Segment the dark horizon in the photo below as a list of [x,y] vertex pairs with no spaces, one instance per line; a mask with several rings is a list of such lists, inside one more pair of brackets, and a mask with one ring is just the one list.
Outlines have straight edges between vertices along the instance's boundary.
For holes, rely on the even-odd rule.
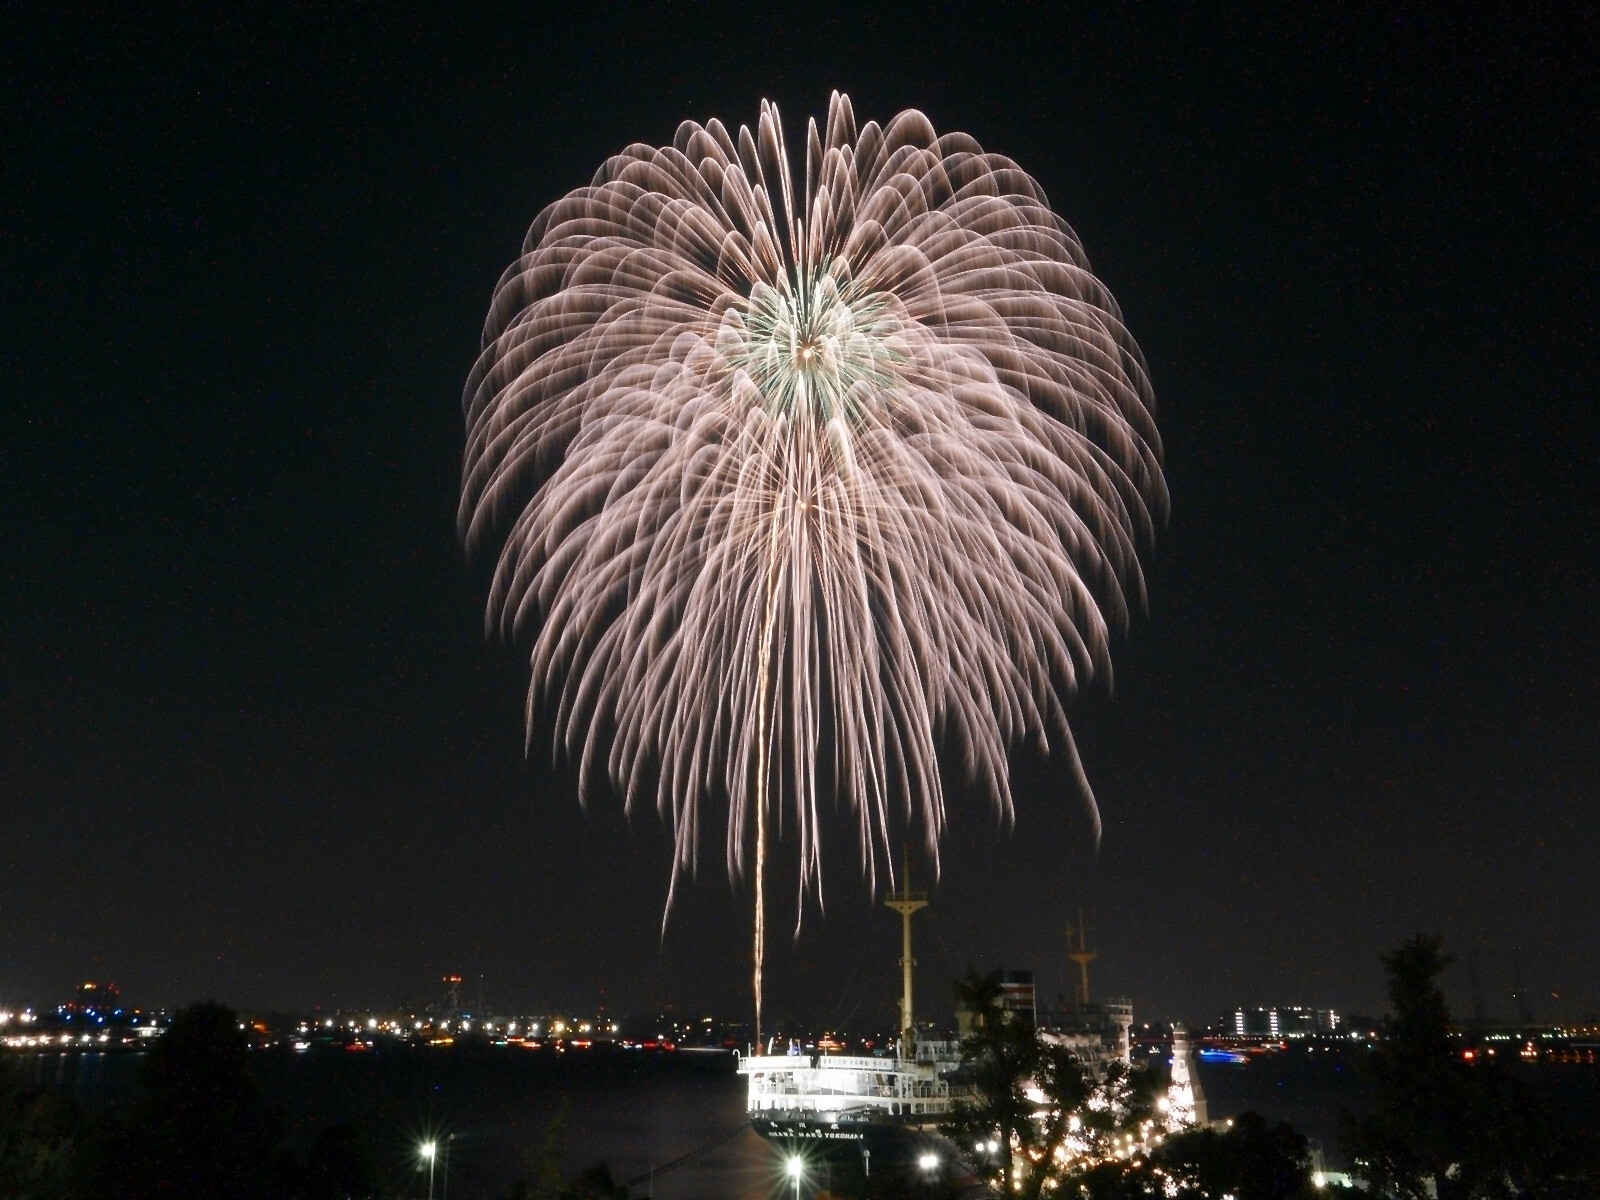
[[[667,143],[680,118],[753,124],[761,97],[779,102],[791,141],[838,87],[864,122],[912,107],[1018,161],[1077,232],[1150,362],[1173,515],[1145,556],[1150,604],[1111,650],[1117,676],[1079,699],[1072,722],[1105,825],[1099,848],[1060,762],[1014,756],[1015,827],[954,786],[935,905],[918,919],[919,1007],[948,1007],[949,981],[969,965],[1033,968],[1045,997],[1067,989],[1064,925],[1082,908],[1094,929],[1096,993],[1130,995],[1141,1013],[1200,1018],[1239,1003],[1384,1010],[1381,953],[1416,931],[1441,933],[1458,960],[1445,980],[1457,1016],[1473,1012],[1469,963],[1489,1011],[1579,1018],[1600,1013],[1600,877],[1591,866],[1600,743],[1595,294],[1594,22],[1568,13],[1168,14],[1107,8],[1057,18],[914,24],[862,5],[846,19],[764,12],[717,24],[620,9],[578,17],[111,14],[89,24],[45,10],[8,12],[3,230],[5,455],[0,474],[0,1004],[62,996],[84,978],[115,978],[132,1002],[167,1007],[208,996],[261,1009],[414,997],[454,970],[512,1001],[734,1012],[749,1004],[749,891],[726,883],[720,830],[707,831],[699,874],[661,933],[671,843],[649,806],[629,823],[608,795],[583,808],[541,725],[524,757],[526,647],[484,638],[485,563],[465,563],[456,528],[465,381],[492,289],[536,214],[629,142]],[[810,908],[795,942],[793,841],[778,846],[767,994],[770,1007],[883,1020],[897,993],[898,925],[850,870],[848,830],[828,864],[826,916]]]

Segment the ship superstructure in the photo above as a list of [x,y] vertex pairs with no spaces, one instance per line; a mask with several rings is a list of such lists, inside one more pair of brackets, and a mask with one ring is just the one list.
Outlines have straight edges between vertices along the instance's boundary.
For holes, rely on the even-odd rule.
[[961,1064],[958,1042],[925,1040],[915,1043],[911,1056],[757,1055],[742,1057],[738,1070],[748,1078],[747,1112],[759,1133],[805,1140],[861,1140],[870,1126],[888,1124],[930,1128],[951,1117],[954,1102],[968,1093],[964,1085],[949,1079]]
[[[765,1136],[808,1141],[860,1141],[875,1129],[894,1127],[931,1129],[948,1120],[959,1101],[972,1095],[961,1075],[961,1041],[918,1039],[912,1005],[912,916],[928,905],[926,893],[911,891],[908,861],[902,890],[886,898],[885,905],[900,915],[902,923],[902,989],[899,1036],[887,1055],[847,1055],[798,1052],[772,1053],[772,1047],[741,1057],[738,1068],[748,1081],[747,1112],[756,1129]],[[1082,1061],[1098,1067],[1113,1059],[1128,1063],[1132,1003],[1119,999],[1090,1002],[1087,966],[1096,956],[1088,947],[1082,914],[1075,929],[1069,927],[1068,959],[1079,967],[1079,988],[1069,1004],[1036,1013],[1032,972],[1003,970],[996,974],[1002,1011],[1036,1029],[1040,1039],[1069,1047]],[[957,1012],[965,1035],[971,1014]]]
[[1111,997],[1096,1001],[1091,1000],[1088,965],[1098,956],[1088,945],[1087,935],[1089,928],[1080,911],[1076,925],[1067,925],[1067,959],[1079,967],[1079,984],[1070,998],[1043,1012],[1039,1024],[1040,1035],[1047,1041],[1067,1047],[1083,1062],[1102,1065],[1114,1059],[1127,1065],[1131,1060],[1130,1032],[1133,1021],[1131,999]]
[[748,1080],[747,1112],[757,1131],[767,1136],[820,1141],[863,1140],[873,1127],[894,1126],[929,1129],[948,1119],[956,1102],[971,1091],[952,1077],[961,1065],[959,1041],[917,1039],[913,1009],[912,916],[929,904],[925,893],[911,891],[908,858],[903,876],[904,888],[884,902],[902,918],[902,997],[900,1001],[900,1031],[891,1054],[880,1056],[756,1053],[741,1057],[738,1069]]

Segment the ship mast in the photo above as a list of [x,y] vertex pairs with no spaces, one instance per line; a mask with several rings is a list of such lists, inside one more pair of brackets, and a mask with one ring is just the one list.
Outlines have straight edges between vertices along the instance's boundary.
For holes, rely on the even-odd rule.
[[912,954],[911,919],[914,913],[928,906],[927,893],[911,891],[909,846],[905,846],[904,855],[903,891],[891,895],[884,901],[887,907],[902,914],[903,946],[900,962],[903,969],[903,995],[900,1006],[901,1016],[901,1058],[914,1058],[915,1042],[913,1007],[913,972],[914,960]]
[[1096,953],[1087,948],[1086,934],[1089,931],[1080,908],[1078,913],[1077,936],[1077,949],[1072,951],[1074,927],[1069,923],[1067,927],[1067,939],[1069,951],[1067,958],[1079,966],[1080,974],[1080,987],[1077,999],[1079,1004],[1086,1007],[1090,1002],[1088,966],[1097,957]]

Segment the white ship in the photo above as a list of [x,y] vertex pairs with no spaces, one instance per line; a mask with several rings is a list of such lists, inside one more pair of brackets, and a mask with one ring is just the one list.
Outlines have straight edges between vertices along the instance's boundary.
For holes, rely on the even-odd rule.
[[758,1132],[765,1136],[807,1141],[863,1141],[872,1132],[892,1128],[931,1129],[949,1118],[956,1101],[970,1094],[970,1089],[954,1077],[960,1066],[960,1042],[916,1039],[912,1002],[911,916],[929,903],[924,893],[910,891],[908,874],[905,891],[892,895],[885,904],[901,914],[903,926],[903,992],[900,1004],[900,1034],[890,1056],[754,1053],[740,1058],[738,1069],[748,1080],[747,1113]]
[[[929,903],[925,893],[909,891],[909,875],[906,890],[890,896],[885,905],[901,914],[903,939],[900,1035],[889,1056],[861,1056],[759,1052],[741,1056],[737,1069],[748,1080],[747,1115],[762,1136],[797,1141],[864,1141],[895,1129],[930,1130],[949,1120],[958,1101],[971,1096],[971,1087],[961,1078],[960,1040],[918,1040],[913,1017],[911,916]],[[1128,1060],[1132,1007],[1125,999],[1088,1004],[1087,962],[1095,956],[1086,949],[1080,916],[1077,951],[1069,955],[1082,969],[1082,992],[1075,1002],[1043,1023],[1038,1021],[1031,972],[999,972],[1002,1007],[1020,1016],[1046,1040],[1069,1046],[1085,1061]],[[967,1014],[957,1013],[965,1036]]]
[[820,1141],[865,1139],[871,1127],[900,1126],[929,1129],[950,1118],[954,1101],[969,1093],[963,1084],[950,1078],[960,1066],[959,1042],[926,1041],[915,1044],[912,1056],[758,1055],[742,1057],[738,1070],[748,1078],[747,1112],[757,1131],[767,1136]]

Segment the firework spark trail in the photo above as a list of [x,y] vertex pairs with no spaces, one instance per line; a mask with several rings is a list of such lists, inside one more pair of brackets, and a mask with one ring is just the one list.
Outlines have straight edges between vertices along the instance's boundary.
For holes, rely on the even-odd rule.
[[[528,727],[544,711],[588,798],[601,771],[633,809],[650,797],[675,834],[672,886],[695,867],[708,806],[725,802],[727,869],[740,876],[753,841],[759,896],[769,815],[798,833],[801,896],[822,894],[819,799],[832,791],[853,814],[868,886],[892,880],[891,820],[920,826],[934,860],[946,813],[936,751],[944,744],[1009,818],[1008,748],[1021,743],[1062,751],[1094,811],[1066,720],[1066,702],[1108,663],[1108,635],[1144,597],[1137,551],[1167,506],[1151,392],[1140,352],[1074,236],[1027,174],[963,134],[940,135],[914,110],[858,129],[847,97],[833,95],[825,127],[807,125],[804,189],[797,198],[776,108],[764,102],[756,130],[683,123],[670,147],[631,146],[539,216],[496,290],[463,401],[467,428],[460,519],[468,548],[499,543],[487,620],[507,636],[532,633]],[[757,906],[757,993],[764,917]]]

